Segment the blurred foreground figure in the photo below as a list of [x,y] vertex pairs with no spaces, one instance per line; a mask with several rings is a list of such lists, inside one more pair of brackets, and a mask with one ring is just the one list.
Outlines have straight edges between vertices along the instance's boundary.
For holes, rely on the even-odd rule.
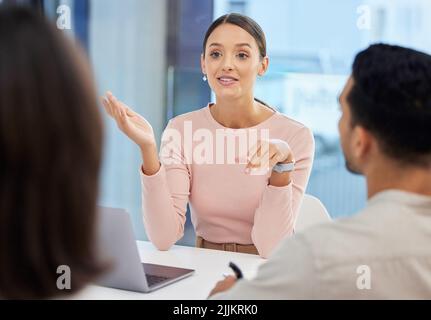
[[[83,54],[53,26],[37,13],[24,8],[0,6],[0,298],[25,299],[59,297],[73,294],[98,275],[102,268],[96,260],[94,244],[95,240],[96,204],[102,143],[102,125],[91,75]],[[67,280],[57,281],[64,272],[56,273],[59,265],[70,269],[70,289]]]

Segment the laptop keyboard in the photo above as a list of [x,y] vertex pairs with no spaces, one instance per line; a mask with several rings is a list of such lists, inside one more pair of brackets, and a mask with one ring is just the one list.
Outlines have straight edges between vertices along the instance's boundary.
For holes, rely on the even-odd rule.
[[153,286],[162,282],[169,279],[168,277],[159,276],[146,274],[146,278],[147,280],[148,286]]

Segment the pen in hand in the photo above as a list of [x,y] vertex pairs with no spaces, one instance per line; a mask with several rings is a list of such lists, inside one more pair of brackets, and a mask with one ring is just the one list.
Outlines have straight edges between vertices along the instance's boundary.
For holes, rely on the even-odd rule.
[[243,278],[243,276],[242,272],[237,265],[232,262],[230,262],[229,265],[229,267],[233,270],[235,274],[237,279],[239,279]]

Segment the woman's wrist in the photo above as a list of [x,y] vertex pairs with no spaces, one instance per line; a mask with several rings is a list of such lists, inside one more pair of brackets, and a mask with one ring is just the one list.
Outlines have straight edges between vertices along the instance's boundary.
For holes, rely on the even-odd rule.
[[[277,187],[281,187],[289,185],[291,182],[291,171],[281,172],[272,171],[271,175],[269,179],[269,185],[275,186]],[[285,160],[284,160],[277,163],[284,164],[295,162],[294,159],[293,154],[290,152],[288,156],[287,156]]]
[[158,155],[156,143],[151,145],[149,145],[142,147],[141,148],[141,153],[143,161],[142,168],[143,173],[150,176],[155,174],[159,171],[160,167],[160,163]]
[[287,172],[279,173],[274,171],[273,170],[269,179],[269,185],[277,187],[283,187],[289,185],[291,181],[291,172]]

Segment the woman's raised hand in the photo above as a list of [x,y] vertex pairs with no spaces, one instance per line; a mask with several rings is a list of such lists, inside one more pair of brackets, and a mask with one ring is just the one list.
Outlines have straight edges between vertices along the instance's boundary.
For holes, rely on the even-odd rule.
[[106,96],[102,97],[102,102],[107,112],[116,122],[121,131],[124,133],[143,150],[152,147],[156,144],[153,129],[149,122],[146,119],[135,112],[126,105],[117,99],[111,92],[107,92]]

